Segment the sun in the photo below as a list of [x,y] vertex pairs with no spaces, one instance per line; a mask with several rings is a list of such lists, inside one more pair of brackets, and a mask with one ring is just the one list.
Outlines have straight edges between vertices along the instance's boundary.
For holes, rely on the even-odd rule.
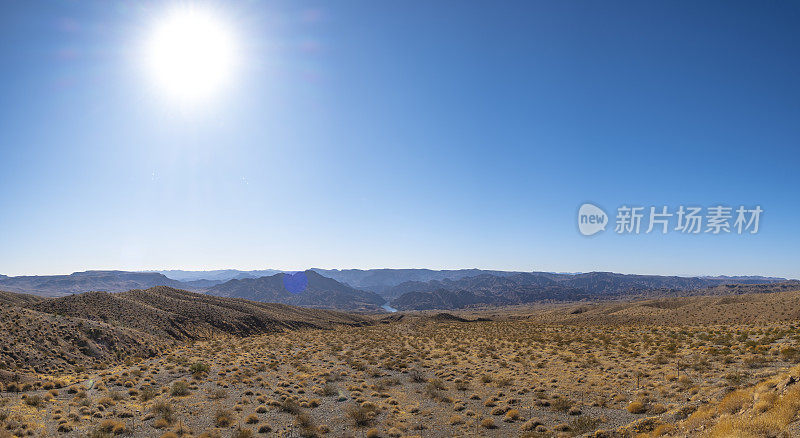
[[208,99],[222,91],[232,81],[236,62],[236,42],[232,31],[224,20],[214,10],[185,6],[172,10],[156,21],[146,45],[145,52],[147,68],[159,90],[170,98],[183,103],[192,103]]

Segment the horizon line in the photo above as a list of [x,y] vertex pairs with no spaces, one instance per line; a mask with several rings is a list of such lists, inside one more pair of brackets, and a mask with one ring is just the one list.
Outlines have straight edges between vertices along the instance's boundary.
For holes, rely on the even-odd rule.
[[442,271],[462,271],[469,270],[490,271],[514,273],[544,273],[566,275],[575,275],[591,273],[610,273],[624,275],[655,276],[667,277],[698,278],[708,277],[713,278],[725,277],[732,278],[739,278],[756,277],[770,279],[799,280],[790,276],[783,276],[755,274],[663,274],[620,272],[609,270],[568,271],[546,270],[532,270],[528,271],[509,269],[475,268],[446,268],[410,267],[352,268],[330,268],[310,267],[303,269],[261,268],[251,269],[225,268],[191,269],[172,268],[166,269],[121,269],[117,268],[97,269],[88,269],[66,273],[54,273],[22,274],[12,275],[0,273],[8,278],[19,277],[66,276],[78,273],[93,272],[119,272],[142,273],[158,273],[170,271],[199,272],[224,271],[237,271],[241,272],[264,271],[293,272],[301,272],[309,270],[335,270],[342,271],[355,270],[360,271],[383,270],[417,270]]

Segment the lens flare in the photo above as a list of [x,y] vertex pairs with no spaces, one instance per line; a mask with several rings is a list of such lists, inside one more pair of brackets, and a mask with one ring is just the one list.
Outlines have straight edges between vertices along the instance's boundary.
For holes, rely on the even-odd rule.
[[156,22],[146,48],[147,66],[160,90],[169,97],[185,103],[195,102],[207,99],[222,91],[232,80],[234,70],[237,63],[235,38],[232,31],[220,17],[211,10],[191,7],[182,7],[171,11]]

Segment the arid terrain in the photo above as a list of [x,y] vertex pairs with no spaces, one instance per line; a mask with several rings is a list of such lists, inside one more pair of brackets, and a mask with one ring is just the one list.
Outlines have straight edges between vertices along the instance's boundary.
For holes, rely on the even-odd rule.
[[661,299],[629,302],[571,303],[533,307],[498,308],[447,313],[435,312],[364,316],[200,295],[164,287],[114,294],[94,293],[51,299],[8,293],[0,294],[4,342],[1,351],[0,436],[115,436],[171,437],[324,436],[338,437],[463,436],[778,436],[799,428],[800,381],[800,291]]

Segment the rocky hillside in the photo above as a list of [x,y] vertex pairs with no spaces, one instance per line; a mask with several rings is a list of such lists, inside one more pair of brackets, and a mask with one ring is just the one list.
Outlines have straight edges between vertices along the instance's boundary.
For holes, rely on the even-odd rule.
[[0,336],[3,340],[0,350],[0,369],[42,373],[58,373],[70,371],[77,366],[87,366],[113,362],[125,357],[147,357],[157,354],[163,346],[172,344],[170,340],[160,338],[128,328],[116,326],[98,321],[38,311],[22,307],[23,299],[17,305],[9,304],[7,299],[0,306]]
[[145,290],[133,290],[121,293],[92,292],[55,299],[44,300],[31,306],[35,310],[105,322],[172,339],[183,340],[204,338],[219,333],[241,336],[305,327],[320,328],[330,328],[335,324],[362,325],[367,321],[360,317],[332,311],[299,308],[286,305],[261,303],[247,300],[217,297],[160,286]]
[[695,410],[684,420],[677,424],[682,436],[707,436],[713,438],[738,437],[794,437],[800,435],[800,419],[798,415],[800,406],[800,367],[793,367],[785,372],[760,382],[753,386],[732,390],[722,398],[703,405]]
[[0,304],[11,305],[23,306],[27,304],[31,304],[39,302],[43,299],[37,296],[27,294],[15,293],[0,291]]
[[5,292],[0,293],[0,335],[4,340],[0,350],[0,368],[20,369],[41,372],[54,372],[75,366],[117,361],[126,357],[142,357],[156,354],[164,348],[185,341],[228,336],[244,336],[303,328],[329,329],[339,325],[357,326],[371,324],[371,320],[358,316],[327,310],[308,309],[279,304],[258,303],[242,299],[222,298],[160,286],[144,290],[133,290],[121,293],[91,292],[56,298],[41,298]]

